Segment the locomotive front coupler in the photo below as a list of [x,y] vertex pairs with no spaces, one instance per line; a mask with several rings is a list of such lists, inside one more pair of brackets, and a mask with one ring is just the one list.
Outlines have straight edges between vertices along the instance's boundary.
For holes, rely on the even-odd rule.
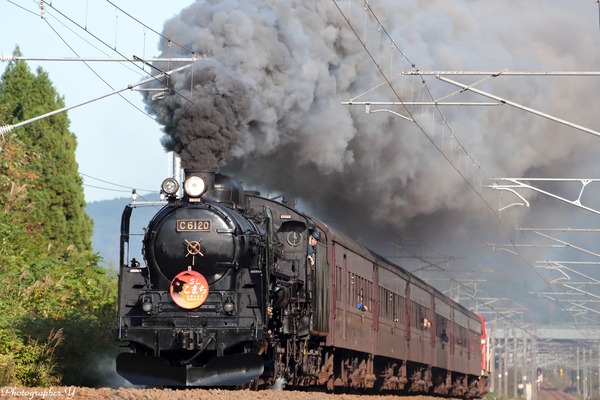
[[215,340],[215,335],[214,333],[209,336],[206,339],[199,347],[196,353],[190,358],[182,362],[183,365],[187,365],[191,364],[193,360],[194,360],[204,352],[210,343],[211,341]]
[[202,351],[206,350],[211,342],[216,341],[217,337],[217,332],[209,332],[204,328],[199,327],[192,329],[182,329],[177,331],[177,337],[178,341],[176,343],[180,349],[187,350],[198,350]]

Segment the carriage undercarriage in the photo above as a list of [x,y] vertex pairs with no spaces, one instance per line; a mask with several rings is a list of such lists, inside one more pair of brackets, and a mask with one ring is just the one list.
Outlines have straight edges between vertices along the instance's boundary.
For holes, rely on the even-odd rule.
[[272,375],[265,380],[264,376],[257,380],[267,387],[276,385],[276,382],[284,382],[287,388],[301,389],[321,389],[329,392],[340,393],[351,391],[362,392],[421,395],[432,395],[465,399],[482,398],[487,392],[487,378],[454,372],[406,360],[398,360],[385,357],[376,357],[372,355],[340,348],[317,348],[303,351],[294,358],[293,346],[288,340],[285,346],[280,346],[273,364]]

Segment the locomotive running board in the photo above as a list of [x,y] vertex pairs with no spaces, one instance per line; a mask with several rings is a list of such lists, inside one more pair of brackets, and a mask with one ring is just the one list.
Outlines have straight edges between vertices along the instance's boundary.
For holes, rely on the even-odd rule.
[[255,354],[249,354],[229,355],[212,359],[203,367],[181,366],[171,366],[164,358],[128,353],[120,353],[116,360],[117,373],[135,385],[152,386],[236,386],[243,385],[260,376],[264,370],[264,365],[261,357]]

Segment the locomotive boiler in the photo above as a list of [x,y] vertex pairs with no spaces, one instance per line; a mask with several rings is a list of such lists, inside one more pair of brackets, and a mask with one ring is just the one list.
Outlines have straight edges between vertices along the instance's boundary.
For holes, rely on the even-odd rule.
[[161,187],[166,200],[148,223],[141,238],[142,260],[131,256],[130,247],[137,237],[130,230],[132,212],[139,206],[134,202],[126,207],[122,215],[118,315],[118,340],[129,349],[117,356],[117,372],[133,384],[152,386],[203,386],[267,388],[279,380],[292,388],[315,388],[333,391],[346,389],[390,391],[480,399],[487,391],[487,371],[485,329],[484,319],[464,308],[400,267],[391,263],[324,223],[297,210],[293,203],[265,198],[258,193],[245,191],[235,179],[221,174],[187,171],[181,196],[178,181],[168,178]]

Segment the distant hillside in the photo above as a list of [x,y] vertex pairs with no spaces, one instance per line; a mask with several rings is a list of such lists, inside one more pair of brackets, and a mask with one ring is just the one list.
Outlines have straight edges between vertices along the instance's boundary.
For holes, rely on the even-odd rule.
[[[91,217],[94,222],[92,241],[94,252],[98,253],[102,258],[101,264],[108,268],[117,269],[119,264],[119,249],[121,218],[124,209],[126,205],[131,203],[131,198],[120,198],[116,199],[87,203],[86,210],[87,214]],[[155,206],[150,208],[142,207],[136,208],[133,213],[131,224],[131,232],[142,233],[149,220],[156,212],[159,207]],[[142,241],[137,239],[131,241],[132,247],[129,258],[135,257],[141,261],[141,247],[136,242]],[[145,196],[147,201],[158,201],[158,197]]]

